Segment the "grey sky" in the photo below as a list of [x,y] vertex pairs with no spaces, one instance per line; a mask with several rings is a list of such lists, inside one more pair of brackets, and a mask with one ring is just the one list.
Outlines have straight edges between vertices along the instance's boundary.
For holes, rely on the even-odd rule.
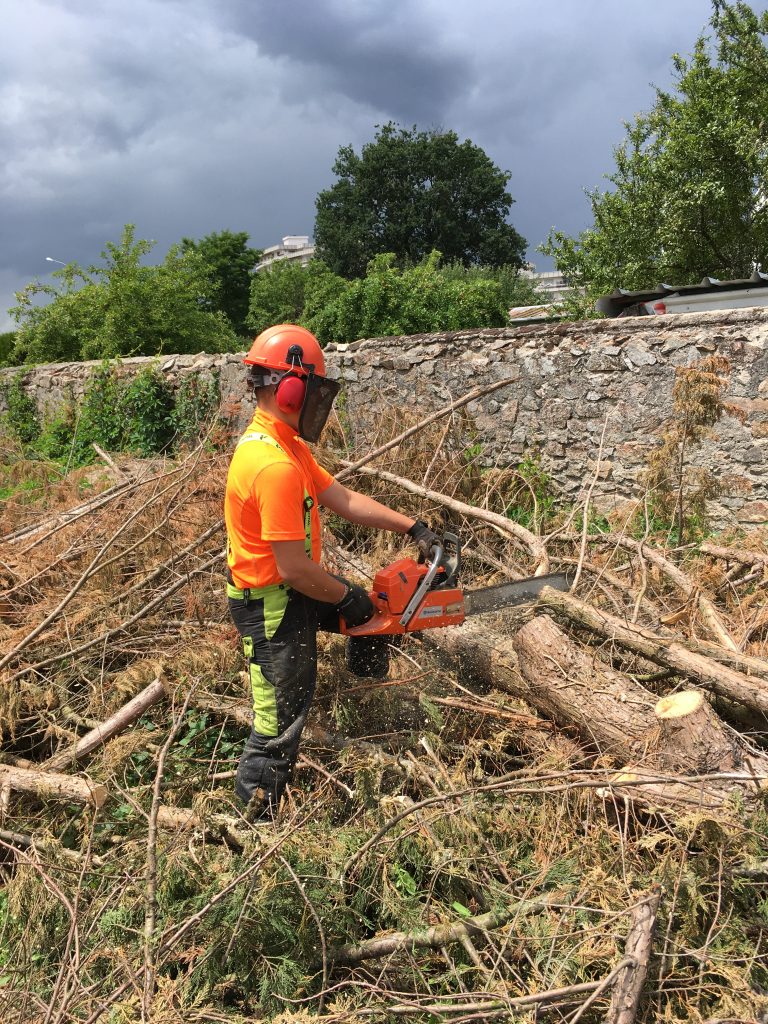
[[511,172],[512,221],[534,250],[553,225],[572,233],[589,225],[589,209],[583,193],[612,168],[611,151],[623,134],[622,121],[653,104],[653,85],[669,84],[672,52],[688,52],[710,16],[710,0],[634,1],[560,0],[544,4],[505,0],[185,0],[3,0],[0,43],[0,330],[12,326],[3,315],[17,289],[35,276],[45,279],[54,267],[44,256],[87,263],[132,220],[139,236],[158,240],[158,260],[172,242],[226,228],[248,231],[255,246],[271,245],[287,233],[312,234],[315,194],[333,181],[331,169],[339,145],[365,143],[385,121],[449,128],[483,147],[498,165]]

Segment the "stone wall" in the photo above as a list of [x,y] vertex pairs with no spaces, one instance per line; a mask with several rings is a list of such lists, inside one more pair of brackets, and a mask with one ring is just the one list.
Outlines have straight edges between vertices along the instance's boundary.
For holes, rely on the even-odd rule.
[[[481,384],[506,378],[510,385],[468,406],[470,420],[486,464],[515,465],[530,450],[540,451],[543,464],[564,492],[576,497],[597,471],[596,491],[606,503],[638,494],[648,451],[657,443],[670,410],[675,368],[717,351],[731,362],[732,373],[728,399],[746,418],[724,417],[696,459],[716,471],[724,492],[711,509],[721,524],[768,522],[768,309],[760,309],[606,320],[366,340],[326,349],[330,375],[344,378],[348,420],[369,432],[375,428],[377,415],[385,407],[431,410]],[[241,358],[235,355],[162,357],[157,364],[173,384],[191,372],[218,373],[224,401],[235,406],[245,398]],[[82,394],[94,363],[44,365],[27,372],[25,386],[41,408],[50,411],[70,393]],[[143,358],[123,361],[126,373],[154,362]],[[14,375],[17,371],[0,371],[0,384]],[[240,421],[247,417],[248,402],[242,402]],[[597,464],[603,434],[602,456]]]

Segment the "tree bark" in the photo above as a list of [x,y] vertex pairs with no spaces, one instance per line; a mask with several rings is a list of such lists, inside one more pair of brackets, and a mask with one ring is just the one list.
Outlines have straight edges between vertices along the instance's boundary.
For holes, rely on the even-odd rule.
[[659,700],[655,707],[657,722],[658,766],[666,771],[688,773],[695,771],[704,774],[714,772],[725,772],[735,770],[741,766],[742,758],[736,745],[700,692],[689,690],[673,694]]
[[528,683],[529,695],[526,699],[534,701],[537,709],[561,725],[575,727],[584,741],[596,746],[601,753],[608,753],[626,763],[642,760],[647,752],[648,742],[656,723],[653,709],[656,697],[639,684],[615,671],[599,661],[595,653],[583,650],[570,641],[548,616],[538,616],[525,625],[517,634],[511,644],[518,657],[519,670]]
[[[660,665],[695,681],[712,692],[763,714],[768,714],[768,682],[748,676],[714,660],[690,650],[677,641],[655,634],[649,630],[629,625],[612,615],[572,596],[545,587],[538,603],[556,612],[627,649],[639,654]],[[722,652],[730,658],[730,652]]]
[[660,896],[656,894],[639,904],[633,909],[625,946],[625,954],[633,959],[635,966],[627,966],[618,977],[613,987],[611,1001],[605,1024],[632,1024],[635,1019],[647,972],[652,949],[652,942]]
[[75,746],[56,753],[40,766],[43,770],[56,771],[70,766],[125,730],[148,709],[166,696],[166,690],[160,679],[156,678],[141,692],[109,718],[84,735]]
[[7,785],[14,790],[30,794],[42,799],[51,799],[59,801],[72,801],[100,808],[109,796],[106,786],[94,783],[87,779],[41,770],[32,770],[4,765],[0,765],[0,788]]

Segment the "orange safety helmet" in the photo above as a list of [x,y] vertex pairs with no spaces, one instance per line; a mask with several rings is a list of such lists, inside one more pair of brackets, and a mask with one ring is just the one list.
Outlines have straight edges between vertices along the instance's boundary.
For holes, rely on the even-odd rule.
[[325,360],[318,341],[311,332],[300,326],[291,324],[279,324],[266,329],[257,336],[243,362],[249,366],[249,388],[276,385],[274,394],[278,408],[285,413],[299,414],[298,427],[299,435],[305,440],[318,441],[340,387],[340,382],[325,378]]
[[320,377],[325,377],[325,362],[321,347],[313,334],[303,327],[292,324],[278,324],[263,331],[256,337],[243,361],[245,364],[275,371],[292,372],[300,376],[307,376],[311,370]]

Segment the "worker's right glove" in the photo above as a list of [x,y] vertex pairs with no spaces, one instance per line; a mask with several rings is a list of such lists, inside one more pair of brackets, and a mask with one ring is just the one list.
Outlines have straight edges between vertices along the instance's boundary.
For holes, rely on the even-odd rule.
[[362,586],[350,582],[341,576],[334,577],[346,585],[348,589],[342,600],[334,606],[343,618],[347,627],[353,627],[361,625],[369,621],[375,613],[375,608],[369,594]]
[[426,561],[434,544],[440,540],[439,536],[424,522],[420,520],[416,520],[412,527],[406,533],[413,538],[420,555],[420,561]]

